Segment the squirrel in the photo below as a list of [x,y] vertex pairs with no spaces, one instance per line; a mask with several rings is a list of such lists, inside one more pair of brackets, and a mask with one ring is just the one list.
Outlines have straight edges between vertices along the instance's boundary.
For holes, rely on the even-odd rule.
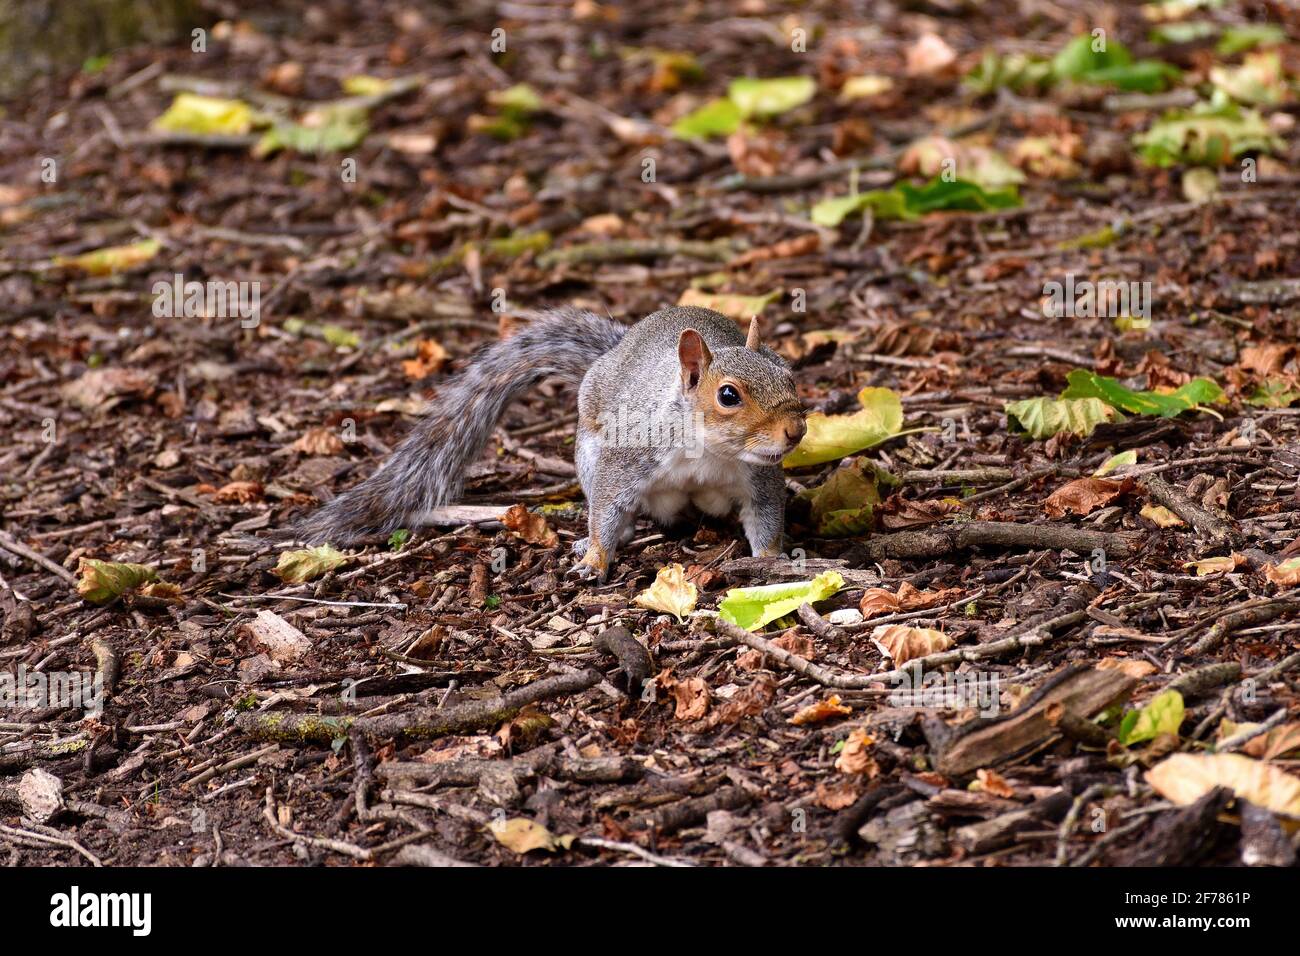
[[805,414],[788,364],[761,341],[757,317],[751,320],[747,337],[732,319],[706,308],[674,307],[657,311],[630,327],[585,311],[567,308],[537,314],[521,331],[482,350],[441,389],[425,416],[374,474],[316,511],[298,528],[300,538],[340,543],[417,524],[428,510],[451,502],[460,494],[465,469],[481,454],[508,403],[542,380],[555,375],[579,385],[575,465],[589,510],[589,535],[573,545],[580,558],[569,573],[585,579],[605,580],[618,547],[631,538],[635,519],[641,512],[668,526],[691,504],[709,515],[726,516],[738,505],[744,532],[755,557],[780,554],[784,532],[785,485],[781,461],[805,436]]

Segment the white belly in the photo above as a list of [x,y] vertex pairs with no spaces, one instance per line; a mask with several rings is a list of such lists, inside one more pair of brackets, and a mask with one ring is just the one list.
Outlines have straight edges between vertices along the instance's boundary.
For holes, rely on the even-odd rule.
[[673,451],[661,465],[642,497],[641,509],[661,524],[670,524],[689,503],[704,513],[715,516],[725,516],[747,500],[746,467],[733,459],[725,459],[706,454],[690,457],[682,451]]

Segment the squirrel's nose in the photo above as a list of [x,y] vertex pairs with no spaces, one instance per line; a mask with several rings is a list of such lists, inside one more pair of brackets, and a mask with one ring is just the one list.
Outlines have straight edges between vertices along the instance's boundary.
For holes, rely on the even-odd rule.
[[793,445],[797,445],[802,439],[806,432],[806,425],[804,421],[800,420],[786,424],[784,430],[787,440]]

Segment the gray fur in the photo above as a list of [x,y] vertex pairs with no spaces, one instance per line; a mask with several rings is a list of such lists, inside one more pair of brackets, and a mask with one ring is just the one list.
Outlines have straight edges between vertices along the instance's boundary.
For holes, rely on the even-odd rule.
[[557,376],[574,383],[580,382],[595,360],[619,344],[627,329],[618,323],[581,310],[563,309],[541,313],[518,333],[479,352],[463,372],[442,386],[424,418],[372,476],[316,511],[297,529],[300,537],[311,542],[347,543],[361,536],[414,526],[427,510],[453,502],[460,494],[465,469],[481,454],[508,403],[547,377]]

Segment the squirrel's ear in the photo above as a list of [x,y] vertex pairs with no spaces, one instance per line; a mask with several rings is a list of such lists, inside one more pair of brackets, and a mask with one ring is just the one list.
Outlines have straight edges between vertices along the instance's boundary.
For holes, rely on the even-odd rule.
[[683,384],[689,389],[696,387],[711,361],[711,354],[699,333],[693,329],[684,329],[679,336],[678,353],[681,369]]
[[746,348],[750,350],[758,350],[761,345],[759,325],[759,320],[757,315],[751,317],[746,344]]

